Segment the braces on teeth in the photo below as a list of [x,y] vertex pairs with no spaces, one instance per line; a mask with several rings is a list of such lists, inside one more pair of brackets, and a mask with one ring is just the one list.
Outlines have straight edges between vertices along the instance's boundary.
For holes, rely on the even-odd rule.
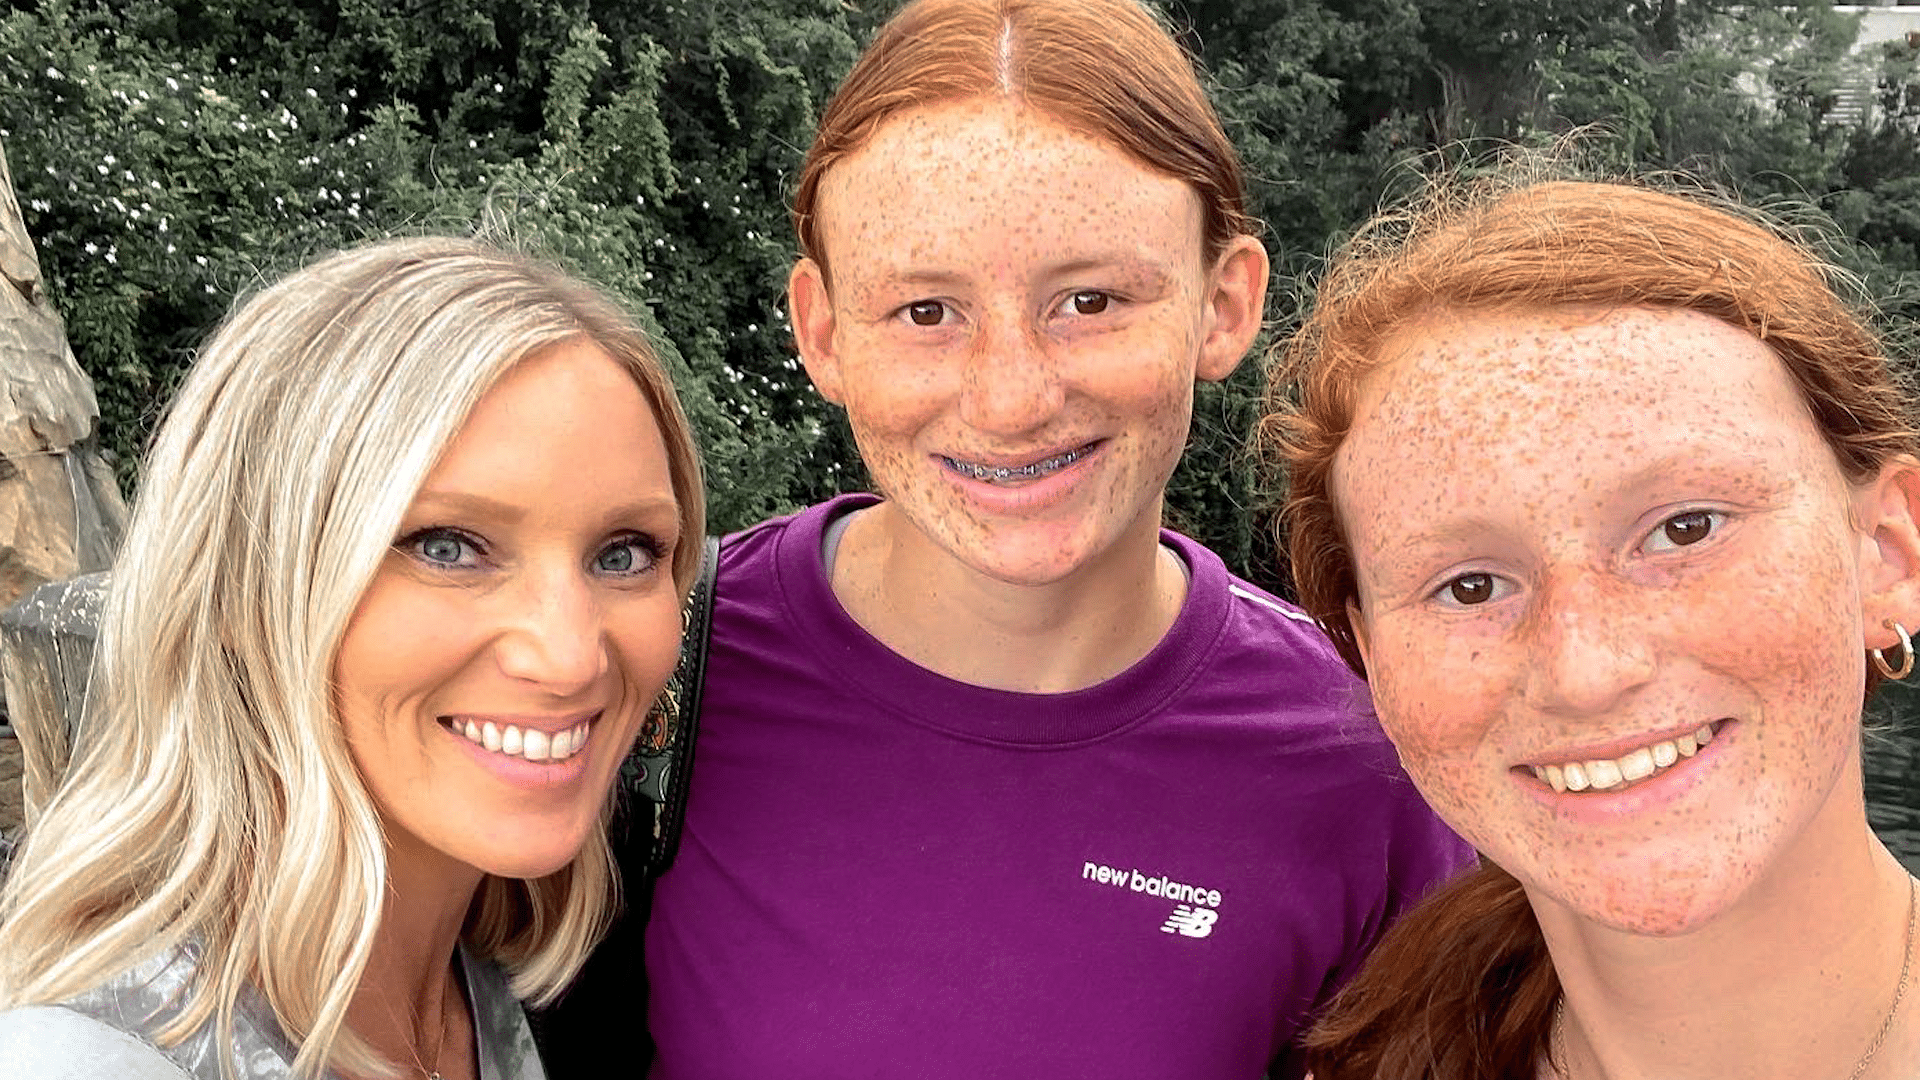
[[1078,460],[1086,452],[1084,447],[1049,459],[1021,466],[1011,467],[1004,466],[992,467],[958,461],[949,457],[943,459],[950,468],[976,479],[1002,481],[1018,478],[1029,478],[1061,468]]

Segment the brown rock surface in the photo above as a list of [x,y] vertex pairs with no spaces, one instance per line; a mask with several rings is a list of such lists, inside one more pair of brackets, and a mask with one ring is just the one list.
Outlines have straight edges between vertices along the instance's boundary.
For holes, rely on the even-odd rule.
[[[109,567],[128,515],[110,469],[97,451],[98,406],[90,381],[78,365],[47,296],[32,241],[27,235],[4,152],[0,145],[0,284],[0,606],[9,605],[37,585]],[[0,739],[0,831],[10,831],[19,824],[19,748],[9,737]],[[23,674],[8,656],[0,655],[0,669],[10,687]],[[16,726],[32,728],[31,718],[15,715]]]
[[13,836],[24,819],[22,780],[23,765],[19,745],[15,739],[0,739],[0,835]]

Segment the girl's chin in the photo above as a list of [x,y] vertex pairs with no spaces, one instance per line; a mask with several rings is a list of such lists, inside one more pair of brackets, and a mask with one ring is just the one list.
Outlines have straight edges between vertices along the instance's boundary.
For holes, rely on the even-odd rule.
[[1673,870],[1660,871],[1650,867],[1629,876],[1594,877],[1556,873],[1548,880],[1520,878],[1536,911],[1543,914],[1543,924],[1551,919],[1550,911],[1621,933],[1645,937],[1668,938],[1684,936],[1705,928],[1736,904],[1751,883],[1743,876],[1734,880],[1724,868],[1718,873],[1695,872],[1691,877],[1664,877]]

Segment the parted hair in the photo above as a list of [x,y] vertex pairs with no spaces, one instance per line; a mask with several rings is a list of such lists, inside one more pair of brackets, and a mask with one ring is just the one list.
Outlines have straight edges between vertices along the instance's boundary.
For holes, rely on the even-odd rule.
[[[32,818],[0,897],[0,1009],[67,1000],[142,961],[190,944],[201,951],[196,980],[159,1037],[170,1044],[210,1021],[229,1043],[236,1001],[246,984],[257,986],[298,1048],[295,1075],[315,1078],[328,1068],[376,1074],[389,1069],[343,1023],[369,956],[386,891],[387,855],[375,806],[354,768],[331,703],[330,675],[343,632],[421,485],[481,397],[522,358],[565,341],[591,340],[631,373],[662,431],[682,528],[671,571],[684,593],[694,577],[705,516],[699,465],[688,425],[653,347],[631,317],[607,295],[538,261],[463,239],[415,238],[375,242],[324,258],[241,302],[205,344],[157,433],[101,619],[92,687],[69,762],[61,735],[21,740],[40,775],[67,775]],[[534,881],[485,877],[462,929],[465,946],[504,965],[517,994],[540,1003],[558,994],[606,928],[617,888],[604,826],[565,868]]]
[[1202,200],[1204,256],[1212,261],[1236,235],[1258,235],[1261,223],[1247,210],[1243,167],[1197,76],[1195,64],[1155,15],[1136,0],[915,0],[893,15],[858,59],[822,114],[796,186],[792,215],[802,252],[831,277],[817,218],[821,184],[833,165],[864,147],[876,130],[900,111],[988,96],[1015,100],[1078,133],[1111,142],[1149,168],[1188,183]]
[[[1256,442],[1267,462],[1287,471],[1284,535],[1302,606],[1323,626],[1348,664],[1365,677],[1346,605],[1358,597],[1352,554],[1330,483],[1336,456],[1352,425],[1357,392],[1397,333],[1429,314],[1581,306],[1683,309],[1709,314],[1764,341],[1783,362],[1847,477],[1861,482],[1896,456],[1920,453],[1910,402],[1862,305],[1849,300],[1850,280],[1818,252],[1814,235],[1702,191],[1660,190],[1644,183],[1544,180],[1518,164],[1472,181],[1437,180],[1407,206],[1378,215],[1335,254],[1308,315],[1271,372],[1267,405]],[[1310,1036],[1311,1069],[1317,1080],[1532,1080],[1548,1039],[1559,986],[1536,920],[1517,879],[1489,864],[1442,888],[1390,929],[1360,975],[1342,991]]]

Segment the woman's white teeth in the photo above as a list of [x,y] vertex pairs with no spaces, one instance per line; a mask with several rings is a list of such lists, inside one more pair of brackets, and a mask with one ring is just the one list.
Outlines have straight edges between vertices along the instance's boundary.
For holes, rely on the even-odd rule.
[[1648,778],[1677,763],[1680,759],[1694,756],[1701,746],[1711,741],[1714,733],[1710,723],[1689,733],[1633,750],[1618,758],[1531,767],[1533,774],[1558,792],[1607,791]]
[[513,725],[498,726],[491,721],[481,722],[468,719],[463,722],[456,721],[449,725],[453,730],[489,751],[536,762],[561,761],[571,757],[584,746],[590,726],[590,721],[553,734],[530,728],[525,730]]

